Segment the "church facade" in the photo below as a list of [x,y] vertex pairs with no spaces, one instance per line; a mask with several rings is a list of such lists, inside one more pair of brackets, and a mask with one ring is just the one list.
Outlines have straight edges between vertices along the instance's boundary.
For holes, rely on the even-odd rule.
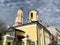
[[3,45],[49,45],[51,41],[52,37],[51,39],[52,35],[48,30],[47,30],[45,26],[42,25],[42,22],[37,20],[38,16],[38,11],[34,9],[30,10],[28,14],[29,15],[29,19],[28,23],[24,24],[23,23],[23,11],[21,7],[19,11],[18,9],[16,20],[13,26],[9,28],[8,29],[6,32],[6,34],[3,39]]

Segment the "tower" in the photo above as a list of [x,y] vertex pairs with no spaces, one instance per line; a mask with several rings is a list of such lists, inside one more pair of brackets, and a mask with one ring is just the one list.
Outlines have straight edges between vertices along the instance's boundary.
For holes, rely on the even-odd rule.
[[29,22],[36,21],[37,21],[37,20],[38,16],[37,18],[38,14],[38,11],[34,9],[33,9],[29,11]]
[[18,26],[23,24],[23,8],[21,6],[17,13],[17,18],[16,16],[15,24],[12,26]]

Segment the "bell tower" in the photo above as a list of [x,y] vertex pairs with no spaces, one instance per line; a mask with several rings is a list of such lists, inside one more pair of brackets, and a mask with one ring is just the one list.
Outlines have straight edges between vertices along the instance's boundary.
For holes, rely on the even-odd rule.
[[23,24],[23,8],[21,6],[20,8],[17,12],[17,16],[15,22],[16,23],[12,26],[18,26]]
[[29,11],[29,22],[36,21],[37,21],[38,15],[38,11],[34,9],[33,9]]

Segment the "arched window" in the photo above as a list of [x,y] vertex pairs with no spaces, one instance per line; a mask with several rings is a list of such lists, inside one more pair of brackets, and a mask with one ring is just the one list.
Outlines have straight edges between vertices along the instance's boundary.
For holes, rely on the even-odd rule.
[[31,13],[31,18],[33,18],[33,13]]

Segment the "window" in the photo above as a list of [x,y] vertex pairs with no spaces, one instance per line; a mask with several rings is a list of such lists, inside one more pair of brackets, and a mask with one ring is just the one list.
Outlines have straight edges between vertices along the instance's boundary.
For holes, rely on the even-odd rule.
[[33,18],[33,13],[31,13],[31,18]]

